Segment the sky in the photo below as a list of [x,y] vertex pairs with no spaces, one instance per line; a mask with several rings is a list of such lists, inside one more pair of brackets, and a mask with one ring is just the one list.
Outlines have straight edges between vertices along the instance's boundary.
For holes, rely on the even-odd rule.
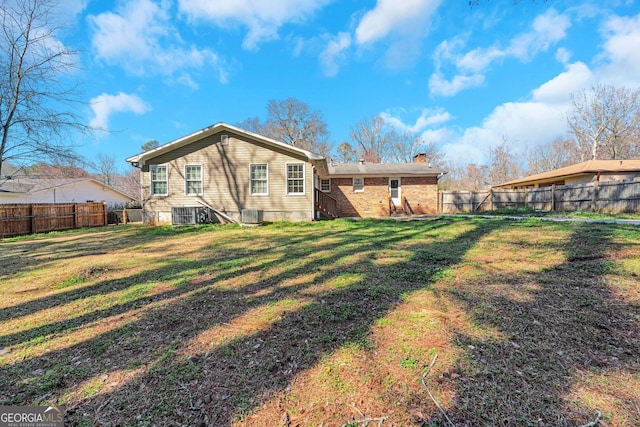
[[378,114],[399,131],[410,130],[428,143],[434,143],[454,164],[486,163],[490,148],[505,142],[514,153],[524,154],[528,148],[568,136],[566,115],[571,109],[571,96],[601,83],[636,89],[640,87],[640,5],[634,0],[568,1],[521,0],[516,6],[511,0],[482,0],[474,7],[462,0],[62,0],[61,10],[67,21],[57,36],[60,42],[79,51],[78,68],[72,77],[79,83],[85,107],[81,114],[89,125],[106,130],[73,141],[88,160],[102,153],[115,156],[124,171],[127,157],[140,153],[140,146],[150,139],[165,143],[218,122],[237,123],[251,117],[266,118],[267,101],[293,97],[320,111],[327,122],[334,148],[349,138],[349,129],[359,121]]

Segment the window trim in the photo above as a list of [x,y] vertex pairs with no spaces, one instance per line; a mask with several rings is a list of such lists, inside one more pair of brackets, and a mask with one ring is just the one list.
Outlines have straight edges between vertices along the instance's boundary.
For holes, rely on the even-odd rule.
[[[352,180],[352,184],[353,192],[364,192],[364,178],[362,177],[353,177]],[[362,181],[361,182],[361,186],[356,186],[356,180]]]
[[[168,167],[165,163],[164,165],[150,165],[149,170],[149,190],[151,196],[168,196],[169,180],[169,171]],[[165,180],[158,180],[154,181],[153,176],[153,169],[165,169]],[[164,182],[165,184],[166,192],[162,193],[154,193],[154,182]]]
[[[292,162],[290,163],[286,163],[285,168],[285,191],[286,195],[306,195],[306,164],[303,162]],[[289,165],[302,165],[302,192],[289,192],[289,180],[299,180],[299,178],[289,178]]]
[[[269,163],[251,163],[249,169],[249,194],[252,196],[269,196]],[[254,182],[253,175],[253,166],[266,166],[266,192],[262,193],[253,193],[253,183]]]
[[[320,191],[327,193],[331,192],[331,179],[329,178],[319,178],[319,187]],[[328,182],[328,189],[323,189],[323,181]]]
[[[202,196],[204,193],[204,169],[202,164],[184,164],[184,191],[186,196]],[[197,180],[188,180],[187,171],[187,167],[200,167],[200,180],[199,178],[200,185],[200,193],[188,193],[188,187],[189,181],[193,182],[197,182]]]

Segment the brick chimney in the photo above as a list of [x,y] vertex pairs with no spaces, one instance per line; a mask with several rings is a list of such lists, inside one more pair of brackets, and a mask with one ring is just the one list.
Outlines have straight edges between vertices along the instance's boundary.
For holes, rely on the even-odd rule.
[[426,153],[417,153],[413,158],[413,162],[416,163],[425,163],[427,162],[427,158]]

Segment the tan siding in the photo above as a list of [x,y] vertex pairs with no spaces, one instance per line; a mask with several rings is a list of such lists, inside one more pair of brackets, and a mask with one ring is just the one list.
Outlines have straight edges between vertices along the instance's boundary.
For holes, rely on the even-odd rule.
[[[263,209],[265,220],[290,219],[312,219],[312,165],[301,157],[294,157],[289,152],[229,133],[223,133],[229,135],[229,145],[220,144],[220,134],[215,134],[147,161],[143,169],[143,189],[145,197],[145,210],[157,212],[170,212],[173,206],[200,206],[198,200],[237,216],[242,209]],[[286,195],[286,163],[305,163],[305,195]],[[150,180],[149,165],[164,165],[168,165],[169,196],[149,196]],[[268,196],[250,195],[249,185],[250,173],[250,164],[268,164]],[[184,166],[193,165],[203,165],[203,196],[185,196]]]

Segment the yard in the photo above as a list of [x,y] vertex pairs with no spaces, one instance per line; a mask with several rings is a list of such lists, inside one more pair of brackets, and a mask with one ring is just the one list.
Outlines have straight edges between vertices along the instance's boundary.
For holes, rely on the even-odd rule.
[[0,241],[0,405],[65,404],[67,425],[358,426],[640,426],[640,227],[598,224],[500,220],[477,218],[445,218],[406,222],[388,220],[336,221],[290,224],[278,223],[257,227],[217,226],[176,228],[117,226]]

